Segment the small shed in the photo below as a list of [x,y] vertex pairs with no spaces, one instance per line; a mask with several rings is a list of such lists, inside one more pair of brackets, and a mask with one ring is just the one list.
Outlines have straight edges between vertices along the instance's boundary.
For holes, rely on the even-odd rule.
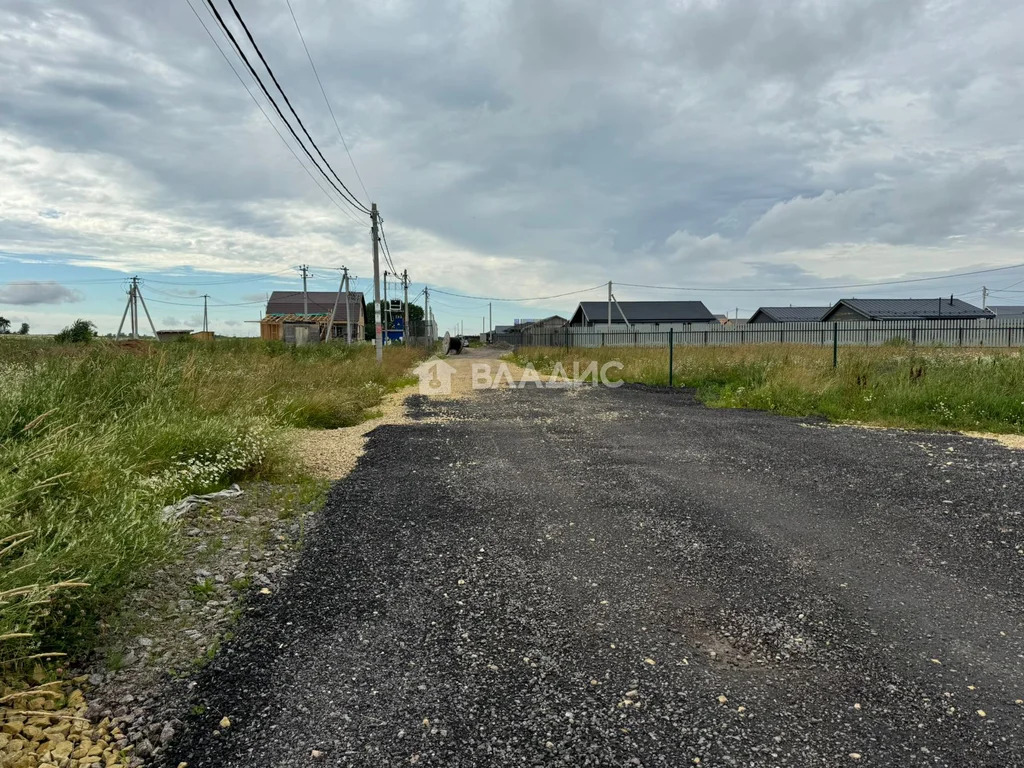
[[989,306],[987,309],[998,318],[1004,319],[1011,318],[1013,319],[1024,318],[1024,306],[1000,305],[998,306]]
[[161,342],[174,341],[187,337],[191,337],[193,333],[193,329],[168,329],[164,330],[156,330],[157,340]]

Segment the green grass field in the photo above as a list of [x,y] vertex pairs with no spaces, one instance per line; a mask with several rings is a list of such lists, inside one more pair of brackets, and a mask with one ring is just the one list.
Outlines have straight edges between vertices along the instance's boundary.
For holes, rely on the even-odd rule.
[[[831,349],[793,345],[753,345],[711,348],[677,347],[674,354],[673,385],[694,388],[702,401],[709,406],[758,409],[799,416],[820,415],[836,421],[852,421],[907,428],[983,431],[1024,434],[1024,355],[1020,350],[1006,351],[892,347],[841,347],[838,368],[833,370]],[[549,373],[559,361],[571,374],[574,363],[621,361],[623,380],[657,386],[668,386],[668,349],[606,348],[588,349],[522,348],[515,353],[516,363],[532,363],[541,373]]]
[[286,427],[330,428],[357,424],[390,390],[407,381],[407,370],[423,352],[399,347],[386,349],[383,368],[376,367],[372,347],[330,345],[296,348],[253,340],[220,340],[210,343],[130,343],[119,346],[102,340],[80,345],[59,345],[50,340],[0,339],[0,664],[47,651],[76,651],[87,648],[98,618],[115,609],[122,594],[170,555],[176,526],[161,521],[160,508],[191,493],[215,490],[240,479],[291,472],[294,466],[279,437]]

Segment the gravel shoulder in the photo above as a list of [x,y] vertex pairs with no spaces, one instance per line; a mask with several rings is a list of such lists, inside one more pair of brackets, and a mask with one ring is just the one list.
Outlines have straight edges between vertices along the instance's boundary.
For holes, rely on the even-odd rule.
[[254,601],[190,695],[194,713],[169,747],[168,764],[197,766],[433,766],[582,765],[1004,766],[1024,764],[1024,637],[1024,544],[1020,519],[1024,486],[1021,455],[989,441],[954,435],[845,428],[756,412],[707,410],[686,394],[629,386],[616,390],[501,389],[462,399],[410,398],[409,423],[375,428],[353,472],[335,485],[302,558],[274,593]]

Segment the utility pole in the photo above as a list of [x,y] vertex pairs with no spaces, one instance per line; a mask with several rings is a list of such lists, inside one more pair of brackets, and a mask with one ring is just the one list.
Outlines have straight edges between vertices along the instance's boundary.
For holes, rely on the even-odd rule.
[[345,296],[346,318],[346,343],[351,345],[351,315],[352,311],[350,299],[348,267],[342,266],[343,278],[343,283]]
[[408,276],[407,269],[403,269],[403,276],[404,302],[403,329],[403,342],[408,344],[410,338],[409,321],[408,283]]
[[988,291],[987,287],[982,287],[982,309],[987,309],[987,301]]
[[208,306],[207,304],[209,296],[205,294],[203,295],[204,301],[203,328],[204,333],[208,332]]
[[611,326],[612,324],[612,281],[608,281],[608,293],[607,316],[607,330],[610,334],[612,330]]
[[379,255],[378,224],[378,215],[376,202],[371,204],[371,230],[373,257],[374,279],[375,336],[376,360],[378,365],[382,365],[382,353],[383,347],[381,313]]
[[[134,340],[139,338],[139,323],[138,306],[140,301],[155,338],[159,340],[156,329],[144,301],[139,285],[139,278],[136,276],[131,278],[126,305],[115,339],[119,340],[126,318],[130,316],[131,328],[131,336]],[[205,314],[205,301],[204,303],[204,316]]]
[[424,288],[424,339],[427,344],[432,343],[431,338],[429,340],[431,324],[429,310],[429,289],[426,285]]
[[488,337],[487,336],[488,343],[491,339],[491,333],[493,332],[493,328],[492,303],[489,301],[488,327],[488,331],[487,329]]
[[308,266],[304,264],[299,267],[302,275],[303,291],[304,315],[308,316],[309,312],[308,305],[307,278],[308,274]]

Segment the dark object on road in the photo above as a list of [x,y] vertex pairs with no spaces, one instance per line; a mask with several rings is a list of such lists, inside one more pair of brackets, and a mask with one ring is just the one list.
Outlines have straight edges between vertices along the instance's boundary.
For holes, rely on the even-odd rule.
[[444,339],[444,344],[445,354],[461,354],[464,346],[464,343],[462,338],[458,336],[452,336],[446,332]]
[[[164,762],[198,768],[306,767],[313,749],[331,766],[465,768],[520,766],[756,766],[1024,766],[1024,574],[1019,546],[1024,479],[1021,456],[992,442],[948,434],[857,429],[757,412],[704,409],[687,391],[626,388],[508,389],[455,401],[412,398],[412,424],[374,429],[356,470],[333,488],[297,568],[273,596],[253,595],[250,610],[199,679],[187,728]],[[217,729],[226,713],[233,727]]]

